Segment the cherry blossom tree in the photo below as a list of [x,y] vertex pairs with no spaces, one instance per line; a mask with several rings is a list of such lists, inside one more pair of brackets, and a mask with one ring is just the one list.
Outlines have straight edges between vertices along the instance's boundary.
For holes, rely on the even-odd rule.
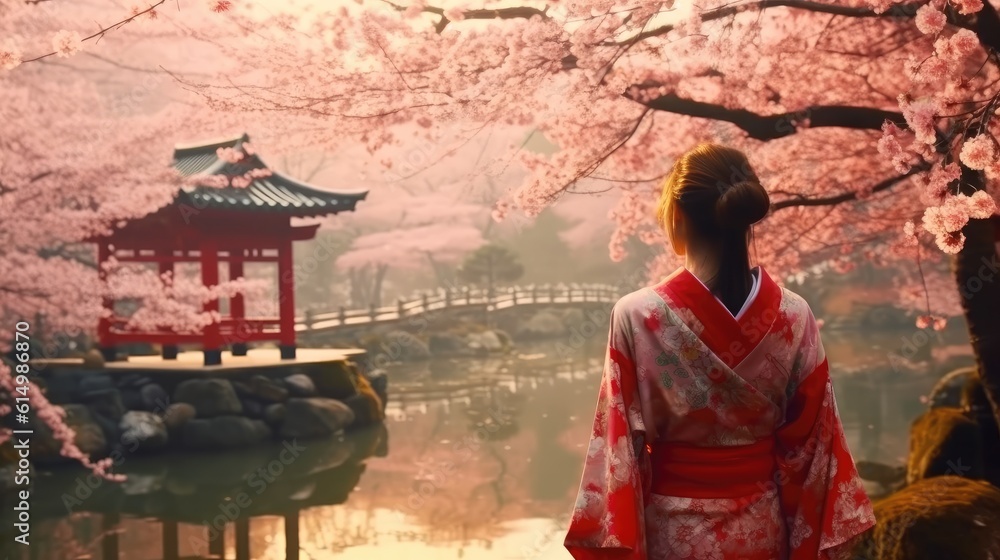
[[[200,292],[180,281],[110,264],[102,275],[98,270],[93,246],[87,242],[132,219],[140,218],[170,202],[182,183],[170,168],[171,148],[181,135],[178,123],[190,122],[173,109],[153,113],[144,105],[164,80],[142,72],[126,92],[107,93],[121,87],[77,63],[99,43],[124,41],[123,30],[151,24],[164,0],[129,9],[115,3],[68,7],[55,2],[0,1],[0,123],[0,296],[0,318],[8,330],[0,339],[0,350],[24,357],[28,356],[10,340],[10,329],[20,320],[32,324],[31,338],[40,343],[46,333],[92,333],[104,312],[102,298],[130,299],[139,304],[132,325],[171,323],[176,329],[197,328],[207,319],[201,309],[202,299],[226,296],[245,287],[241,282]],[[63,421],[64,409],[49,402],[40,388],[25,376],[20,360],[12,367],[0,361],[0,417],[8,416],[15,397],[27,396],[34,416],[50,428],[66,456],[77,459],[102,477],[119,478],[109,472],[110,460],[92,461],[76,446],[74,431]],[[216,2],[201,9],[224,10],[229,2]],[[11,436],[8,429],[0,425],[0,443]],[[34,320],[42,317],[45,330]],[[32,345],[32,358],[39,347]]]
[[[979,279],[980,290],[969,294],[985,263],[995,263],[995,213],[1000,163],[996,141],[1000,20],[993,5],[982,0],[867,0],[847,4],[823,0],[707,0],[696,5],[661,2],[557,2],[475,6],[383,1],[336,7],[293,22],[286,13],[271,21],[237,9],[232,18],[266,39],[233,54],[258,63],[250,75],[194,84],[217,106],[316,119],[327,123],[324,141],[358,140],[374,151],[402,140],[394,132],[415,122],[431,141],[449,126],[462,126],[471,137],[497,126],[531,126],[559,149],[550,155],[515,149],[501,159],[520,162],[529,171],[523,182],[500,199],[494,211],[498,219],[515,209],[533,216],[564,193],[616,189],[622,194],[613,212],[612,258],[622,259],[628,238],[663,244],[650,210],[673,159],[697,141],[715,140],[746,149],[774,201],[771,217],[757,228],[757,255],[775,271],[792,272],[823,260],[844,271],[859,259],[908,267],[921,284],[941,260],[952,258],[959,295],[955,309],[934,293],[925,293],[919,324],[942,326],[945,316],[961,313],[969,326],[974,353],[998,413],[1000,401],[1000,322],[991,311],[1000,308],[1000,286]],[[666,253],[651,264],[654,275],[674,264]]]
[[380,306],[383,281],[390,267],[405,270],[412,270],[428,266],[435,268],[441,265],[457,263],[465,254],[476,249],[485,243],[481,227],[473,223],[474,216],[487,214],[485,207],[469,204],[457,204],[447,197],[438,195],[406,196],[396,195],[381,203],[375,202],[369,213],[381,220],[392,220],[392,227],[363,234],[355,238],[350,248],[335,261],[335,266],[348,272],[352,281],[352,291],[365,300],[355,303]]

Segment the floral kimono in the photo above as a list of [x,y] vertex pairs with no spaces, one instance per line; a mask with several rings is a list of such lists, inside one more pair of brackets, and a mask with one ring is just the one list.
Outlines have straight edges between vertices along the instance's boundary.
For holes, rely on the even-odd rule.
[[875,519],[847,445],[815,319],[804,299],[778,286],[762,269],[756,269],[755,294],[735,318],[690,271],[680,269],[661,283],[622,297],[612,311],[610,335],[594,425],[578,496],[565,545],[575,559],[811,560],[837,558],[849,548],[853,539],[874,525]]

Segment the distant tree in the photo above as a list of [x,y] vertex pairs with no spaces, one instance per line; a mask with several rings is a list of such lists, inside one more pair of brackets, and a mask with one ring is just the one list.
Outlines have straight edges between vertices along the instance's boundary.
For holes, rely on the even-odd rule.
[[524,269],[516,255],[504,247],[492,244],[488,244],[481,247],[468,256],[458,270],[458,277],[464,281],[478,284],[485,283],[491,294],[497,282],[512,282],[520,278],[524,273]]

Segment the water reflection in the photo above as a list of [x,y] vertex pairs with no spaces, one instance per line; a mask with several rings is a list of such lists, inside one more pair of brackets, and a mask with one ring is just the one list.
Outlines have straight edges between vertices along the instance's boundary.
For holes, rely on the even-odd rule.
[[[31,553],[9,558],[58,559],[74,558],[148,560],[172,558],[334,559],[569,559],[560,542],[575,493],[592,421],[604,347],[597,343],[560,358],[546,348],[522,349],[520,355],[483,359],[442,360],[393,368],[386,428],[352,435],[342,442],[307,442],[294,460],[282,461],[292,452],[280,444],[236,454],[130,458],[123,467],[131,479],[123,485],[102,484],[68,514],[65,496],[76,496],[79,472],[66,470],[36,479]],[[934,382],[933,375],[901,374],[886,366],[884,349],[894,341],[856,337],[845,341],[830,337],[828,345],[840,410],[856,458],[899,464],[906,451],[908,423],[921,411],[920,397]]]

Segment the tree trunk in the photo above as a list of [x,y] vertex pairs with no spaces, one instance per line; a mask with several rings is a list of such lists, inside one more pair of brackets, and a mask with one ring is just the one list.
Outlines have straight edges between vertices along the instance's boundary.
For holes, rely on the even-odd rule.
[[[978,371],[996,418],[1000,423],[1000,286],[994,221],[990,220],[970,220],[963,230],[966,240],[962,251],[953,258],[952,265]],[[974,188],[982,188],[982,178],[979,174],[963,169],[962,183],[969,187],[967,194],[971,194]]]
[[371,283],[370,302],[376,307],[381,307],[382,286],[388,268],[388,264],[377,264],[372,284]]

